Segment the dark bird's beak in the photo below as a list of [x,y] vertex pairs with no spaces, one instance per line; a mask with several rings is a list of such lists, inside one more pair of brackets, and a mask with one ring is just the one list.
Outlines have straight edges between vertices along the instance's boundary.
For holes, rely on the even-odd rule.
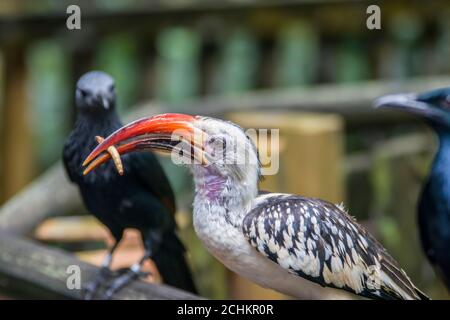
[[101,100],[102,104],[104,108],[104,109],[108,110],[110,107],[110,103],[108,99],[104,97],[102,97]]
[[192,160],[196,163],[204,165],[208,164],[207,155],[203,148],[204,142],[207,136],[205,132],[195,126],[195,122],[199,121],[199,117],[182,114],[164,114],[138,120],[131,123],[117,130],[108,137],[93,150],[83,162],[83,166],[87,166],[83,173],[85,175],[97,167],[110,159],[111,155],[107,152],[109,147],[114,147],[120,155],[139,150],[154,150],[169,153],[176,151],[178,156]]
[[403,110],[419,115],[428,119],[434,120],[438,121],[446,117],[445,112],[439,108],[419,99],[417,94],[407,93],[409,94],[396,94],[384,96],[379,98],[375,100],[374,105],[375,108],[390,108],[394,109]]

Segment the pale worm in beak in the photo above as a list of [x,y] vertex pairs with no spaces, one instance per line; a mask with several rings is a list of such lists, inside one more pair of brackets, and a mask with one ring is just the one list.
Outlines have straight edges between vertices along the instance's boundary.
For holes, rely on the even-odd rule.
[[[123,166],[120,155],[115,146],[111,146],[107,148],[107,151],[110,155],[113,161],[117,171],[121,177],[124,173]],[[102,143],[104,140],[104,138],[100,136],[96,136],[95,138],[98,144]]]

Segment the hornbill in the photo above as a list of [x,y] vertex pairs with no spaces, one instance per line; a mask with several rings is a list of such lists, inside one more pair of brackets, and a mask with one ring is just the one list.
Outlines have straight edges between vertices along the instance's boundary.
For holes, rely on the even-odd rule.
[[99,71],[85,73],[77,82],[76,93],[76,103],[77,117],[72,131],[65,144],[63,152],[63,161],[70,180],[78,185],[84,203],[89,212],[99,219],[110,231],[116,242],[112,247],[103,262],[101,270],[95,279],[85,286],[85,298],[92,299],[111,274],[109,269],[113,253],[121,239],[125,228],[135,228],[140,231],[145,249],[145,254],[142,259],[108,285],[104,297],[109,298],[118,290],[132,280],[144,275],[140,268],[147,258],[152,258],[165,283],[195,293],[195,287],[185,257],[185,248],[176,234],[175,211],[175,198],[168,180],[158,160],[153,153],[134,153],[122,158],[123,169],[128,173],[122,176],[112,170],[113,164],[108,164],[88,176],[82,175],[82,161],[97,144],[95,137],[108,135],[123,126],[115,110],[116,97],[114,79],[107,74]]
[[138,120],[117,130],[94,149],[83,163],[86,174],[111,158],[106,149],[113,147],[122,155],[137,150],[149,149],[170,152],[173,159],[180,163],[187,163],[193,174],[195,186],[194,215],[194,226],[197,234],[209,251],[231,270],[261,285],[295,297],[305,297],[305,286],[309,285],[305,279],[320,285],[346,290],[365,297],[387,299],[427,299],[425,295],[417,289],[397,263],[371,235],[340,207],[319,199],[309,198],[289,194],[271,193],[258,194],[258,181],[260,177],[260,164],[256,147],[242,129],[233,123],[214,118],[179,114],[165,114]]
[[443,88],[420,94],[413,93],[390,95],[379,98],[375,103],[376,107],[385,107],[408,111],[424,118],[437,134],[439,141],[439,147],[434,159],[427,181],[423,187],[418,206],[418,223],[421,240],[424,251],[429,260],[450,290],[450,88]]

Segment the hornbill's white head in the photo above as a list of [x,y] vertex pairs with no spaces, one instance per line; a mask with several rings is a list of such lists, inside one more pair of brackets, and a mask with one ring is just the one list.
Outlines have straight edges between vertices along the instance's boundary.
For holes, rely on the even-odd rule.
[[173,159],[177,162],[188,164],[193,174],[197,186],[212,191],[212,195],[220,193],[225,189],[229,189],[233,186],[239,186],[255,197],[257,190],[257,184],[260,173],[260,165],[257,150],[254,144],[241,128],[233,123],[218,119],[208,117],[194,116],[182,114],[164,114],[138,120],[119,129],[108,137],[94,149],[84,162],[84,166],[88,165],[84,173],[86,174],[99,165],[107,161],[111,156],[106,152],[109,147],[114,146],[120,155],[138,150],[150,149],[171,153]]

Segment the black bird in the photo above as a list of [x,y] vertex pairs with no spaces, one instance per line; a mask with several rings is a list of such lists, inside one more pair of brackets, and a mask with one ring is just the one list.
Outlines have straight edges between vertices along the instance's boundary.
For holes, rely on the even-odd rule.
[[181,155],[184,163],[188,163],[194,177],[195,193],[193,216],[194,226],[198,236],[213,255],[233,271],[261,285],[292,296],[311,298],[314,284],[346,290],[365,297],[380,299],[427,299],[426,295],[417,289],[403,270],[378,242],[341,207],[319,199],[308,198],[290,194],[258,193],[258,181],[261,169],[256,147],[241,128],[232,123],[214,118],[176,114],[165,114],[138,120],[118,130],[97,146],[84,162],[87,173],[110,158],[103,152],[114,145],[121,154],[144,149],[175,151],[172,155]]
[[418,222],[422,246],[429,260],[450,290],[450,87],[419,94],[404,94],[390,95],[379,98],[375,103],[375,107],[388,107],[407,111],[422,116],[439,137],[439,147],[434,159],[429,175],[421,194],[418,207]]
[[116,241],[103,263],[101,271],[96,278],[85,287],[85,298],[92,298],[110,274],[109,268],[113,253],[121,239],[125,228],[134,228],[140,231],[145,249],[145,256],[109,285],[106,291],[106,298],[110,298],[114,293],[129,282],[141,275],[141,264],[149,257],[154,261],[165,283],[192,292],[196,292],[189,268],[185,259],[185,248],[176,234],[176,224],[174,219],[175,207],[174,195],[168,180],[157,158],[151,153],[142,153],[130,154],[122,158],[123,168],[128,174],[122,176],[117,173],[113,164],[109,163],[90,175],[83,175],[82,161],[97,144],[95,136],[106,136],[123,126],[115,110],[116,97],[114,79],[104,72],[93,71],[83,75],[77,83],[76,96],[77,118],[73,129],[65,144],[63,152],[63,161],[70,180],[78,185],[81,195],[88,210],[108,228]]

